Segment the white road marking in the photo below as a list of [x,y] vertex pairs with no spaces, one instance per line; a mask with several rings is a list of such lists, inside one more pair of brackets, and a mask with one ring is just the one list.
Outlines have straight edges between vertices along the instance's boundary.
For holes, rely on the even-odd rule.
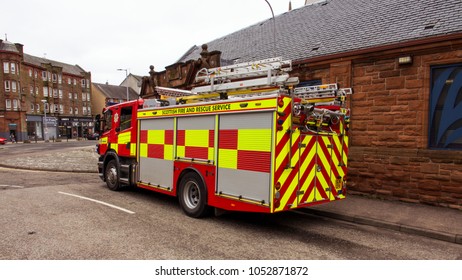
[[0,187],[4,187],[17,188],[24,188],[24,186],[10,185],[5,185],[1,184]]
[[86,197],[74,194],[62,192],[57,192],[64,195],[66,195],[71,196],[86,200],[101,204],[118,210],[131,214],[135,214],[135,212],[128,210],[124,208],[120,207],[101,201]]

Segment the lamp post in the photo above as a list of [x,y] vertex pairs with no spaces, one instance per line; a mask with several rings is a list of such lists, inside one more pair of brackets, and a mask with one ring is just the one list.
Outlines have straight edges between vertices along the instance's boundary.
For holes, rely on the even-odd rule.
[[276,56],[276,50],[275,52],[276,42],[276,27],[274,13],[271,5],[268,0],[265,0],[265,1],[268,5],[270,9],[272,14],[273,24],[273,55]]
[[46,110],[47,104],[47,100],[43,99],[44,100],[41,100],[44,105],[44,122],[43,120],[44,126],[44,138],[45,142],[48,142],[48,134],[47,123]]
[[[129,94],[128,85],[126,85],[126,93],[127,101],[129,101]],[[125,71],[126,75],[126,79],[128,76],[128,69],[117,69],[117,71]]]

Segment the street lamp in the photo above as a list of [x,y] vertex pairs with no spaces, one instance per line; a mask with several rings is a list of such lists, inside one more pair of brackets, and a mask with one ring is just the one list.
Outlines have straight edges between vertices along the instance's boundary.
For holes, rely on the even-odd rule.
[[44,104],[44,122],[43,120],[44,126],[44,138],[45,142],[48,142],[47,120],[46,113],[47,101],[48,100],[44,99],[40,101]]
[[[129,93],[128,86],[126,83],[126,91],[127,101],[129,101]],[[117,69],[117,71],[125,71],[126,75],[126,79],[128,76],[128,69]]]
[[274,13],[271,5],[268,0],[265,0],[265,1],[268,5],[270,9],[272,14],[273,24],[273,55],[276,56],[276,50],[275,52],[276,43],[276,27]]

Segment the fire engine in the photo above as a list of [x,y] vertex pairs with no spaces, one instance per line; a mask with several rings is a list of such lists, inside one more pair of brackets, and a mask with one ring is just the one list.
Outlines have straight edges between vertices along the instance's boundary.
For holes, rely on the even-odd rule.
[[339,88],[337,84],[330,84],[311,86],[299,86],[298,78],[288,76],[293,67],[291,61],[280,58],[273,58],[257,61],[199,70],[195,78],[203,85],[187,90],[155,86],[160,98],[150,99],[142,98],[110,106],[103,110],[103,114],[97,121],[101,136],[97,150],[99,154],[98,169],[100,178],[106,182],[108,189],[116,191],[131,185],[177,197],[180,205],[186,215],[197,218],[209,214],[211,210],[240,211],[274,213],[344,199],[346,194],[347,163],[350,114],[347,105],[347,97],[352,91],[347,88]]

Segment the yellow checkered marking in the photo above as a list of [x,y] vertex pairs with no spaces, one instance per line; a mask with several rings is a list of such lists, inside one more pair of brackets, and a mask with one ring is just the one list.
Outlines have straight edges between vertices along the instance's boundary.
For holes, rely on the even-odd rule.
[[238,150],[256,151],[271,152],[271,142],[267,140],[271,138],[271,133],[272,133],[271,129],[239,129],[238,132]]

